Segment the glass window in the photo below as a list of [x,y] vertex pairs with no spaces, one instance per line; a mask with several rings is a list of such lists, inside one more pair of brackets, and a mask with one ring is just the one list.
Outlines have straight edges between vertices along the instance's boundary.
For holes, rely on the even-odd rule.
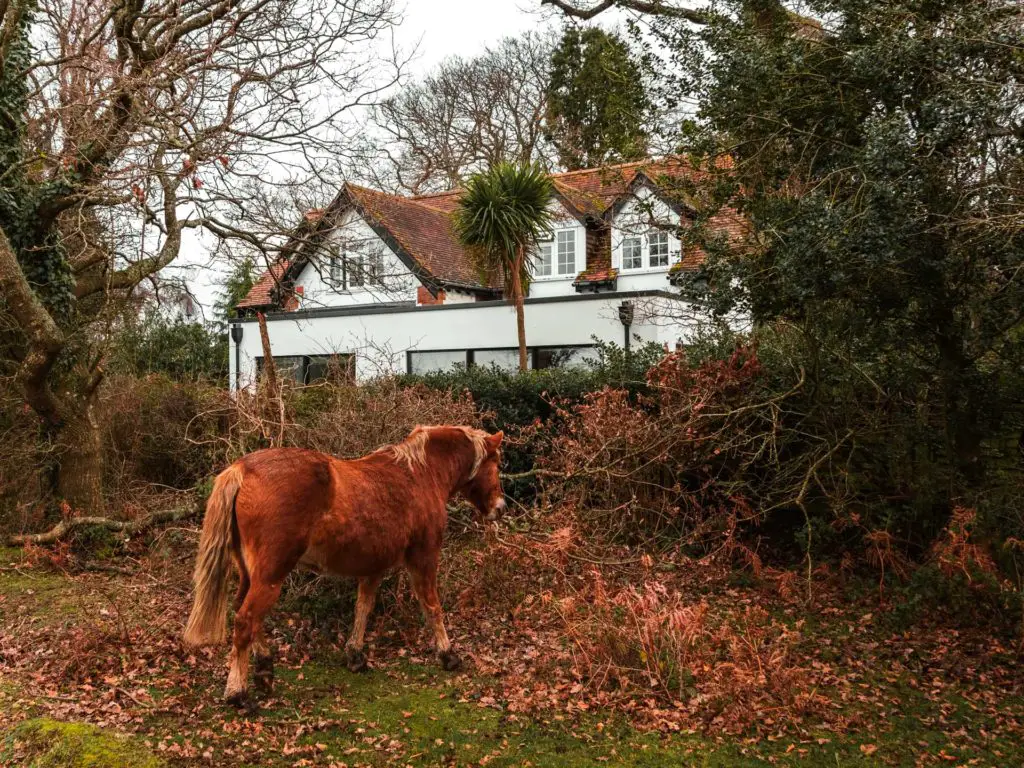
[[648,236],[649,255],[650,267],[661,267],[669,265],[669,248],[668,233],[664,232],[650,232]]
[[338,354],[334,355],[320,355],[306,357],[305,383],[311,383],[317,381],[326,380],[338,382],[347,381],[353,381],[355,377],[355,357],[351,354]]
[[595,347],[582,347],[578,348],[547,348],[535,350],[535,367],[539,369],[544,368],[579,368],[586,367],[591,360],[597,359],[597,353]]
[[383,284],[384,270],[384,254],[378,247],[368,254],[367,259],[367,277],[370,283],[378,285]]
[[641,238],[637,237],[625,237],[622,242],[622,259],[623,269],[640,269],[642,266],[642,249]]
[[347,264],[346,266],[348,285],[352,287],[362,287],[365,283],[365,276],[362,256],[358,255],[353,255],[346,258]]
[[341,289],[345,289],[344,259],[339,255],[332,253],[329,262],[329,282],[335,287]]
[[474,364],[479,366],[488,367],[495,365],[499,368],[506,370],[514,370],[518,369],[519,361],[519,356],[518,349],[502,349],[498,350],[478,350],[474,351]]
[[465,366],[467,358],[466,351],[413,351],[409,353],[410,372],[414,374],[422,374],[434,371],[442,371],[451,370],[455,365]]
[[535,259],[535,269],[534,274],[537,276],[550,276],[552,273],[552,241],[543,241],[538,244],[538,253]]
[[[291,379],[299,383],[303,382],[304,367],[303,363],[304,361],[302,356],[273,356],[276,374],[280,379]],[[262,375],[264,368],[264,358],[257,355],[256,360],[258,374]]]
[[561,230],[556,233],[558,275],[575,275],[577,271],[576,267],[575,244],[575,230]]

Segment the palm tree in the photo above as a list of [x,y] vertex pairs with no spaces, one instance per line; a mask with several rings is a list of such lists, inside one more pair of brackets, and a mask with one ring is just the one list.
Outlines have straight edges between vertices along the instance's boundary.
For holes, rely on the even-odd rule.
[[484,172],[475,174],[469,179],[454,215],[455,230],[461,242],[472,254],[478,271],[485,276],[500,275],[516,310],[520,371],[527,370],[527,353],[524,314],[524,298],[532,275],[533,259],[528,257],[535,251],[539,240],[549,235],[551,228],[551,214],[549,208],[553,195],[553,184],[545,171],[535,165],[523,166],[501,163]]

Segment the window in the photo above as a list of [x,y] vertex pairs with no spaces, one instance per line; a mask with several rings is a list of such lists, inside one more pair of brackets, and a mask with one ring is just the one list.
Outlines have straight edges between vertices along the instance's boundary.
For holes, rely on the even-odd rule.
[[534,350],[534,368],[540,369],[547,368],[582,368],[587,366],[590,361],[597,358],[597,350],[593,347],[580,347],[576,348],[541,348]]
[[349,287],[362,287],[365,283],[365,275],[362,256],[357,255],[346,258],[347,283]]
[[664,232],[652,232],[648,234],[649,260],[649,266],[652,268],[669,266],[669,246],[668,233]]
[[633,269],[639,269],[643,266],[642,261],[642,247],[641,238],[637,237],[625,237],[622,242],[622,262],[624,270]]
[[333,355],[323,355],[309,356],[305,358],[305,366],[303,382],[309,384],[318,381],[351,382],[355,380],[355,356],[351,354],[337,354]]
[[535,268],[534,272],[535,276],[550,276],[552,273],[552,251],[553,243],[550,241],[541,241],[538,246],[538,253],[535,259]]
[[422,374],[434,371],[447,371],[456,366],[465,366],[467,361],[467,351],[450,350],[448,351],[409,351],[408,356],[408,371],[413,374]]
[[577,271],[576,268],[575,245],[575,230],[561,230],[556,233],[557,255],[557,270],[559,275],[575,275]]
[[347,270],[348,286],[353,287],[362,287],[366,285],[379,285],[383,284],[384,262],[384,255],[380,249],[375,249],[366,254],[353,254],[347,260]]
[[[351,354],[337,354],[331,355],[297,356],[273,356],[277,376],[282,380],[289,379],[299,384],[308,384],[322,380],[345,381],[353,381],[355,377],[355,356]],[[262,375],[264,368],[264,358],[258,355],[255,359],[258,374]]]
[[504,370],[517,370],[519,363],[519,354],[518,349],[501,349],[497,350],[476,350],[473,354],[473,361],[475,365],[487,368],[494,366]]
[[346,288],[345,273],[345,262],[344,258],[333,251],[329,259],[329,281],[332,286],[343,290]]

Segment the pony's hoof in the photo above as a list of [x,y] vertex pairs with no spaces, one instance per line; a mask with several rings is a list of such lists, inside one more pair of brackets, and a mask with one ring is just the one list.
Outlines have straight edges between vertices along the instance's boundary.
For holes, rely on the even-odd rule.
[[363,672],[368,669],[368,663],[364,652],[360,649],[347,647],[345,654],[347,668],[353,673]]
[[246,690],[242,690],[231,694],[226,694],[225,699],[225,703],[235,708],[243,713],[251,713],[256,711],[257,707],[256,703]]
[[257,656],[254,660],[254,688],[258,694],[265,697],[272,695],[275,676],[274,671],[273,659],[269,656],[263,657]]
[[439,652],[438,657],[442,669],[446,671],[459,671],[462,667],[462,660],[454,650],[450,649],[446,651]]

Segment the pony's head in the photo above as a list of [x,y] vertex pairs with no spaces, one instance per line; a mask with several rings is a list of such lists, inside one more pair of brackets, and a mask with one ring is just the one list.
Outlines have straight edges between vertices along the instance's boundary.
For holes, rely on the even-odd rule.
[[500,478],[501,445],[504,433],[500,431],[492,435],[482,431],[473,430],[466,433],[474,444],[475,456],[473,466],[466,481],[456,490],[468,499],[487,520],[496,520],[504,511],[506,504]]

